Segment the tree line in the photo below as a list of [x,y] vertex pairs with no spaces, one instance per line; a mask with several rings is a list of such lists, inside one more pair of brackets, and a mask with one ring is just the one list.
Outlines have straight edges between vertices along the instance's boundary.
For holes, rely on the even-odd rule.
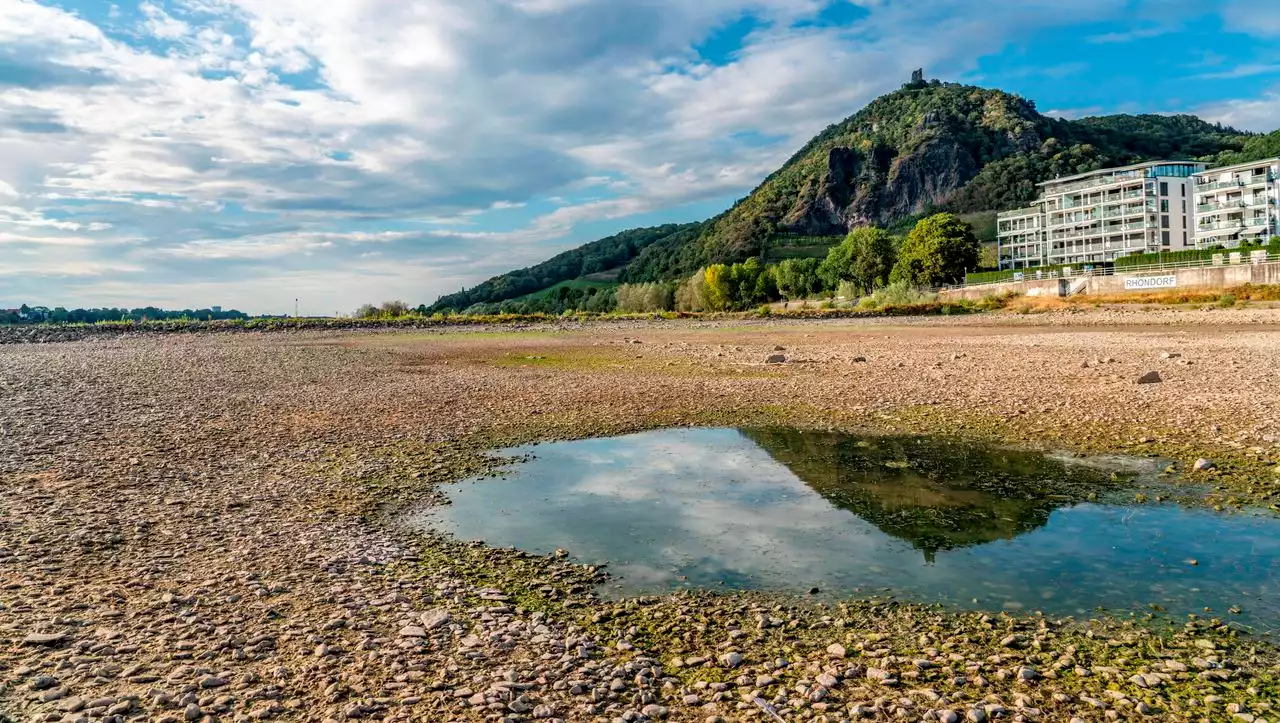
[[0,324],[92,323],[111,322],[135,322],[182,319],[203,320],[249,319],[249,315],[239,311],[207,308],[201,309],[167,310],[156,307],[122,308],[107,307],[101,308],[81,308],[69,309],[62,307],[31,306],[24,304],[14,309],[0,309]]
[[[593,312],[647,313],[662,311],[738,311],[780,301],[840,296],[853,301],[890,285],[908,288],[930,288],[962,282],[965,274],[979,265],[980,243],[970,225],[954,215],[942,212],[921,220],[902,238],[878,227],[855,228],[823,258],[787,259],[772,265],[755,256],[734,264],[709,264],[678,280],[626,283],[613,289],[581,289],[562,287],[535,297],[449,309],[419,307],[418,312],[440,311],[470,315]],[[370,306],[357,315],[386,315],[383,311]]]

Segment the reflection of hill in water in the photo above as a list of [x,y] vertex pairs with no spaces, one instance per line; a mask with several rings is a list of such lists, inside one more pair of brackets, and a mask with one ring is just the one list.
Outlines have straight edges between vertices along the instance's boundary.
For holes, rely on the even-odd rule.
[[1096,471],[1059,462],[1038,454],[970,445],[937,438],[903,437],[854,437],[840,434],[771,428],[740,431],[828,500],[870,522],[889,535],[905,540],[921,550],[930,561],[936,552],[1008,539],[1043,526],[1055,508],[1081,500],[1105,478]]

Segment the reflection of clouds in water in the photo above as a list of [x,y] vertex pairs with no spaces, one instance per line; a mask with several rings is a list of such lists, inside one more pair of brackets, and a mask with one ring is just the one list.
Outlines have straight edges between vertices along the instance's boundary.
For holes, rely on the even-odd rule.
[[[937,554],[936,564],[926,565],[920,552],[822,497],[748,438],[733,430],[685,429],[523,448],[537,459],[513,467],[511,477],[446,488],[456,504],[429,512],[425,518],[464,537],[546,553],[562,546],[584,562],[607,562],[625,591],[650,592],[688,585],[806,590],[811,584],[833,592],[890,587],[894,593],[925,601],[946,600],[963,604],[976,597],[983,606],[998,608],[1007,602],[1068,613],[1086,612],[1096,606],[1139,608],[1151,602],[1181,601],[1169,609],[1182,613],[1237,603],[1280,618],[1280,543],[1274,520],[1220,515],[1168,505],[1128,507],[1087,504],[1056,510],[1046,526],[1015,538]],[[1194,556],[1202,563],[1191,569],[1183,561]]]
[[[822,569],[830,566],[831,545],[838,540],[842,557],[885,545],[870,526],[816,494],[782,464],[734,430],[685,430],[633,435],[616,455],[593,449],[546,455],[541,460],[556,468],[577,467],[576,478],[556,501],[567,509],[584,508],[584,516],[607,499],[607,504],[626,508],[629,520],[649,523],[659,516],[662,524],[651,526],[664,534],[643,542],[647,553],[674,570],[696,562],[699,569],[762,576],[770,586],[783,586],[793,579],[811,580],[822,576]],[[589,440],[605,447],[617,440]],[[706,444],[689,437],[703,438],[714,435]],[[627,575],[628,582],[641,585],[642,581]],[[679,544],[662,544],[671,539]]]

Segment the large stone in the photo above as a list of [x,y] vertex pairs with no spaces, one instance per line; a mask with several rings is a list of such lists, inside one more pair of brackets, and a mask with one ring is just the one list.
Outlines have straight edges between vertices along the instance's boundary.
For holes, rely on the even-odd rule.
[[1194,463],[1193,469],[1197,471],[1206,471],[1216,469],[1216,465],[1212,460],[1201,458]]
[[1138,378],[1137,383],[1140,384],[1148,384],[1161,383],[1163,379],[1158,371],[1150,371]]
[[26,645],[43,645],[52,646],[61,644],[69,638],[65,633],[31,633],[23,638],[22,643]]
[[437,608],[423,613],[420,617],[422,628],[428,631],[432,630],[450,621],[450,613],[446,610],[442,608]]
[[403,638],[421,638],[426,637],[426,632],[422,627],[414,626],[406,626],[399,631],[399,636]]
[[826,651],[830,656],[840,658],[845,658],[847,654],[846,648],[842,645],[838,643],[833,643],[827,647]]
[[767,357],[765,361],[766,364],[780,364],[786,362],[786,356],[782,354],[772,354]]
[[735,651],[726,653],[720,657],[720,661],[725,667],[734,668],[738,667],[743,662],[744,658],[741,654]]

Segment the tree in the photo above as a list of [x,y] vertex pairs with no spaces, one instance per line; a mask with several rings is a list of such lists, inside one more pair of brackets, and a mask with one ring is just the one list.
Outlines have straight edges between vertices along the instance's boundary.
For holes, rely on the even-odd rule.
[[827,257],[819,266],[818,273],[829,289],[836,289],[844,282],[850,282],[858,294],[867,294],[886,284],[893,266],[896,251],[893,237],[883,230],[874,226],[852,230],[843,242],[830,250]]
[[977,266],[980,253],[980,244],[970,226],[950,213],[941,213],[926,218],[919,222],[907,237],[899,251],[898,259],[889,277],[890,282],[904,282],[916,287],[934,287],[949,283],[956,283],[962,280],[966,271]]
[[804,298],[817,291],[820,286],[817,270],[819,265],[818,259],[808,258],[806,259],[786,259],[776,266],[776,276],[779,293],[785,298],[791,300]]
[[735,295],[729,266],[722,264],[714,264],[706,268],[705,275],[708,307],[712,310],[721,311],[730,308],[733,303]]

